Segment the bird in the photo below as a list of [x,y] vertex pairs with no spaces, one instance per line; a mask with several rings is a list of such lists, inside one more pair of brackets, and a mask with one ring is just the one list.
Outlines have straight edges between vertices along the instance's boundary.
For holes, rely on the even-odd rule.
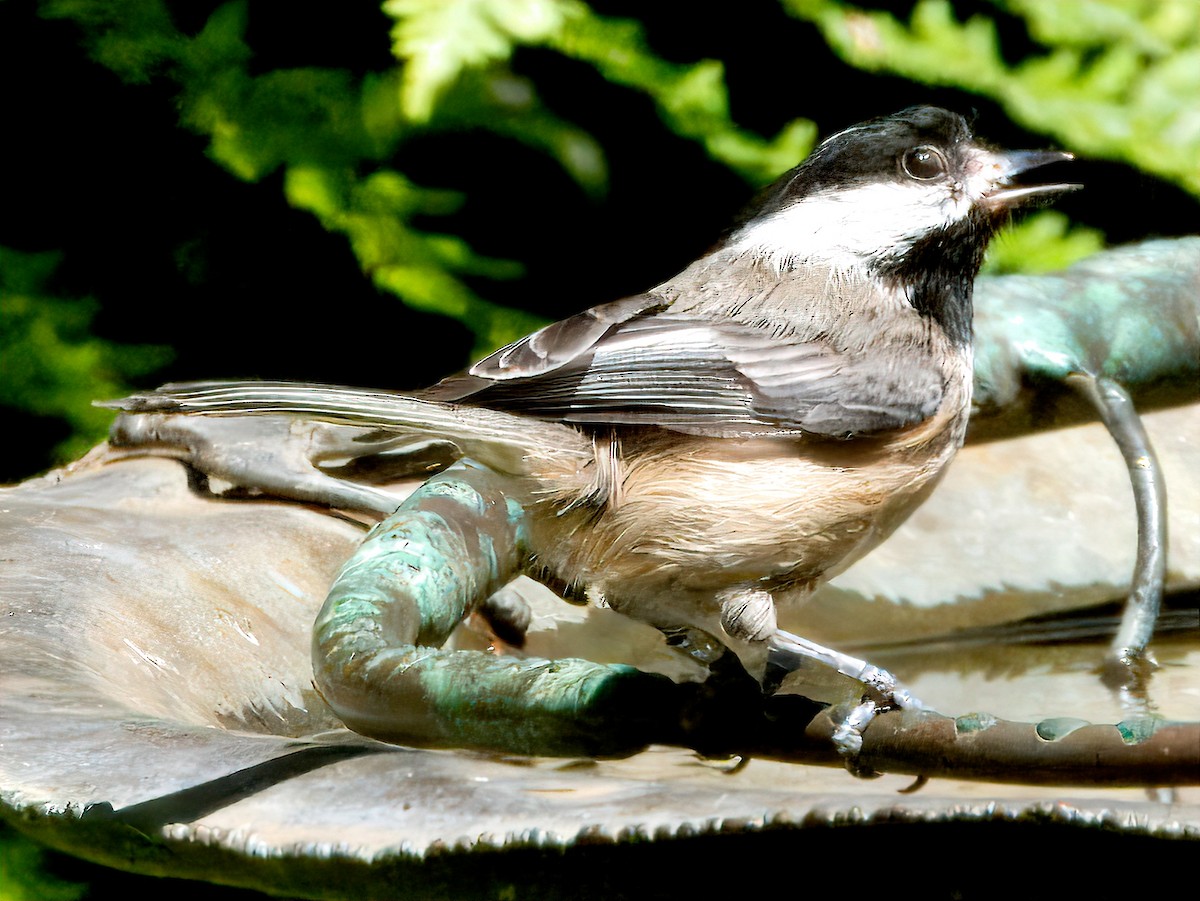
[[[823,140],[803,162],[763,190],[710,249],[681,271],[643,293],[594,307],[531,333],[428,388],[406,394],[273,382],[215,382],[169,386],[113,404],[129,413],[280,413],[357,424],[414,449],[435,443],[509,474],[510,489],[529,510],[529,542],[537,571],[548,584],[651,624],[668,634],[690,631],[709,636],[761,671],[763,652],[778,635],[777,607],[797,603],[882,541],[930,494],[965,438],[972,393],[972,287],[989,241],[1016,208],[1079,187],[1057,182],[1023,184],[1018,175],[1072,157],[1058,150],[1002,151],[977,141],[966,118],[940,107],[915,106],[849,127]],[[862,676],[858,660],[800,641],[800,650]],[[571,453],[554,453],[555,440],[571,446]]]

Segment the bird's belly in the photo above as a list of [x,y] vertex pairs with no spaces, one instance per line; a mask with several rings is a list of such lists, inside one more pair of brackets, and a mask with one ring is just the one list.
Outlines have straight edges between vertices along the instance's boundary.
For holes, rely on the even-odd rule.
[[809,586],[877,544],[925,497],[958,442],[924,445],[897,453],[895,447],[877,441],[817,442],[804,439],[759,439],[744,441],[697,439],[666,454],[649,454],[626,459],[610,500],[597,514],[579,518],[568,541],[561,538],[542,550],[544,560],[566,580],[598,587],[607,595],[713,592],[731,586],[761,581],[767,589]]

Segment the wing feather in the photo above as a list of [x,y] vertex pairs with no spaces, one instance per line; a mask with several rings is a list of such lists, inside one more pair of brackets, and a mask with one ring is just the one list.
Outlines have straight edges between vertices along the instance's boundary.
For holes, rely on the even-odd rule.
[[[788,339],[769,327],[728,320],[718,322],[672,313],[660,297],[642,295],[592,309],[544,328],[480,361],[464,376],[448,379],[421,395],[427,398],[478,405],[580,424],[653,424],[688,433],[729,436],[810,433],[830,437],[843,437],[898,428],[921,421],[936,412],[944,393],[944,379],[930,359],[896,350],[890,359],[880,359],[879,348],[856,353],[840,350],[819,339]],[[888,374],[903,371],[903,379]]]

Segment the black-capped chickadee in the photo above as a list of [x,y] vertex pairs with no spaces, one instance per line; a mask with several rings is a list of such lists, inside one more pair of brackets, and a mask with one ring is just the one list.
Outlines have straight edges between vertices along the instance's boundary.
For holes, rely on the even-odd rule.
[[[173,386],[117,404],[126,410],[221,414],[284,412],[450,442],[461,453],[512,476],[512,489],[529,510],[530,566],[558,586],[579,586],[617,610],[666,630],[700,629],[751,659],[776,633],[776,605],[797,600],[884,539],[928,494],[963,441],[970,407],[972,379],[972,285],[990,238],[1015,204],[1075,187],[1063,184],[1015,185],[1014,175],[1070,156],[1055,151],[1001,152],[976,144],[963,117],[939,108],[916,107],[840,131],[764,192],[717,245],[683,271],[647,292],[594,308],[538,330],[422,393],[400,395],[307,385],[239,382]],[[554,453],[566,434],[578,453]]]

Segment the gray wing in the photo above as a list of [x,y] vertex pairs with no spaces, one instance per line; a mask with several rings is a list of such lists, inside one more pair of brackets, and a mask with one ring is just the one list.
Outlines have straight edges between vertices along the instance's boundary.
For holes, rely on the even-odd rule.
[[654,424],[686,433],[723,436],[775,435],[802,432],[840,438],[898,428],[929,418],[941,403],[945,383],[934,363],[911,348],[905,353],[844,353],[821,341],[782,338],[769,327],[672,314],[659,298],[644,295],[595,308],[549,326],[498,351],[473,366],[467,375],[448,379],[420,395],[429,399],[478,405],[577,424]]

